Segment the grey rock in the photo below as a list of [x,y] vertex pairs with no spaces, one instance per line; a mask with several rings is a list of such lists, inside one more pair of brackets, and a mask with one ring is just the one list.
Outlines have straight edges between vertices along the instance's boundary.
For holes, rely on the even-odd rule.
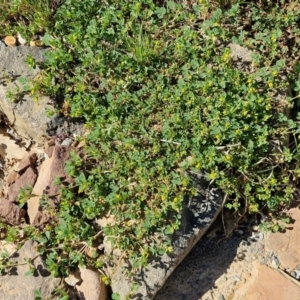
[[[11,262],[15,264],[9,271],[2,276],[0,276],[0,299],[12,300],[19,299],[23,299],[34,300],[35,298],[34,294],[35,290],[40,290],[44,299],[55,299],[52,295],[53,291],[59,286],[61,279],[52,277],[49,271],[45,268],[45,264],[39,254],[35,249],[36,245],[33,241],[28,240],[19,251],[12,255]],[[33,275],[27,276],[25,274],[29,269],[28,265],[24,264],[27,259],[32,259],[34,267],[36,269]]]
[[233,277],[235,282],[240,282],[242,280],[237,276],[236,275]]
[[263,240],[264,238],[264,234],[265,233],[261,232],[256,233],[258,232],[252,232],[251,238],[255,241]]
[[[49,50],[38,47],[21,46],[13,47],[6,47],[0,43],[0,74],[4,76],[0,83],[0,115],[5,117],[7,121],[14,129],[18,137],[41,142],[44,135],[53,135],[64,134],[69,135],[75,133],[79,136],[84,132],[82,122],[76,121],[66,120],[61,116],[56,116],[51,119],[46,115],[46,110],[53,110],[53,101],[49,97],[43,96],[39,97],[38,101],[32,98],[25,92],[23,87],[18,78],[22,76],[29,80],[35,77],[40,71],[38,67],[31,69],[25,61],[29,54],[38,62],[44,61],[45,54]],[[8,91],[14,94],[18,93],[18,99],[13,103],[7,96]],[[5,80],[6,76],[10,80]]]
[[243,235],[244,233],[244,231],[242,230],[238,230],[235,232],[239,235]]
[[231,57],[235,60],[240,60],[244,62],[252,62],[252,51],[246,48],[234,43],[231,43],[227,46],[230,48],[231,52]]
[[275,269],[278,269],[279,264],[278,260],[275,259],[274,258],[271,262],[270,266]]
[[219,294],[217,298],[217,300],[225,300],[224,296],[221,294]]
[[71,119],[65,120],[62,115],[57,115],[53,117],[52,117],[50,121],[47,125],[47,134],[51,136],[56,135],[60,135],[58,136],[65,135],[70,136],[74,134],[81,135],[84,133],[83,121],[69,120]]
[[291,272],[291,274],[295,279],[299,280],[300,278],[300,270],[295,269],[295,270]]
[[2,51],[6,48],[5,44],[1,41],[0,42],[0,51]]
[[[210,226],[215,220],[222,208],[223,196],[217,189],[209,188],[204,176],[199,174],[198,176],[192,176],[196,187],[199,191],[199,195],[185,200],[184,207],[182,214],[182,221],[180,229],[175,233],[171,237],[172,246],[174,251],[173,255],[164,254],[153,259],[147,268],[141,268],[130,281],[123,269],[129,266],[125,264],[121,267],[111,270],[111,286],[114,293],[120,294],[122,300],[128,296],[137,300],[148,300],[153,299],[155,295],[165,282],[170,275],[200,239],[206,232]],[[132,282],[138,282],[140,286],[135,290],[131,292]]]
[[23,88],[17,79],[21,76],[26,77],[29,79],[33,78],[38,74],[39,70],[38,68],[30,69],[25,60],[28,55],[33,56],[37,62],[43,61],[46,49],[28,47],[26,46],[19,46],[17,47],[6,47],[0,51],[0,73],[10,78],[10,80],[6,80],[4,79],[0,81],[0,112],[6,116],[7,120],[14,128],[18,135],[18,136],[39,141],[46,132],[47,128],[47,123],[51,120],[46,116],[45,108],[52,108],[52,102],[50,98],[46,97],[40,97],[38,101],[34,100],[25,93],[21,94],[16,104],[6,97],[8,92],[17,93],[17,86],[22,93]]
[[67,138],[64,140],[63,141],[61,144],[61,146],[71,146],[73,141],[71,140],[73,139]]
[[55,129],[63,125],[64,121],[62,116],[58,115],[56,115],[52,117],[50,122],[49,122],[48,126],[54,129]]
[[0,66],[1,71],[6,75],[23,76],[33,77],[38,74],[39,70],[38,68],[34,69],[35,70],[30,69],[28,65],[25,60],[29,54],[38,62],[43,62],[45,53],[48,50],[39,48],[34,48],[27,46],[19,46],[17,47],[5,47],[1,53]]

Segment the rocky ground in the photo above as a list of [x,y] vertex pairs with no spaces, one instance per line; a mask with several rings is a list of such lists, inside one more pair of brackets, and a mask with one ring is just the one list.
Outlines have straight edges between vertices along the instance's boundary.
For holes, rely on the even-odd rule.
[[[284,233],[267,233],[258,229],[258,220],[255,216],[250,217],[238,226],[230,213],[224,211],[212,226],[209,231],[198,243],[170,277],[162,289],[156,294],[155,300],[237,300],[241,299],[252,300],[263,300],[267,299],[278,300],[300,299],[300,251],[298,242],[300,234],[300,211],[298,206],[299,202],[295,201],[294,205],[289,209],[288,214],[292,221]],[[47,180],[51,180],[51,170],[61,166],[62,161],[58,162],[52,154],[60,148],[68,147],[73,143],[72,139],[65,137],[61,139],[53,138],[49,140],[40,148],[27,149],[18,145],[14,139],[3,130],[0,134],[1,150],[1,157],[6,168],[2,170],[2,187],[8,186],[8,194],[10,198],[14,196],[14,185],[26,184],[23,180],[26,173],[26,168],[34,168],[37,175],[35,184],[36,194],[39,187],[43,192],[45,184],[51,186]],[[11,276],[15,274],[13,284],[26,285],[28,295],[42,286],[44,295],[51,294],[54,288],[66,284],[57,279],[50,280],[49,274],[45,271],[43,262],[40,257],[35,260],[36,267],[39,272],[35,278],[23,276],[29,267],[21,261],[24,256],[38,256],[33,245],[26,243],[15,258],[16,265],[20,264],[16,273],[13,268],[8,275],[0,278],[1,287],[0,294],[7,299],[17,299],[19,290],[11,287]],[[78,298],[78,295],[92,291],[91,282],[85,270],[80,270],[79,274],[72,276],[66,280],[70,287],[74,286],[72,299],[81,299],[98,300],[97,294],[91,295],[86,298]],[[26,210],[30,223],[43,222],[43,216],[37,216],[38,211],[35,206],[35,198]],[[9,254],[16,251],[16,245],[1,243]],[[11,223],[17,223],[20,214],[6,215]],[[8,290],[13,291],[11,298],[7,298]],[[81,292],[80,288],[87,284],[86,291]],[[92,272],[91,276],[96,278],[97,274]],[[11,199],[10,203],[14,203],[15,199]],[[99,280],[93,279],[99,285]],[[11,177],[12,172],[15,176]]]
[[[300,299],[300,252],[298,242],[300,234],[300,211],[298,207],[299,202],[295,201],[294,206],[288,211],[293,221],[284,233],[266,233],[258,230],[258,221],[254,216],[237,226],[230,214],[223,213],[213,225],[210,230],[197,244],[169,278],[164,286],[156,295],[155,300],[244,300],[281,300]],[[57,190],[52,184],[53,177],[63,172],[63,165],[68,156],[68,148],[76,145],[74,134],[82,134],[82,125],[68,122],[60,116],[50,117],[45,114],[44,109],[51,101],[47,99],[27,105],[26,100],[14,103],[4,98],[8,88],[6,83],[0,85],[1,110],[0,147],[0,199],[0,216],[11,224],[18,224],[24,216],[28,223],[35,225],[46,222],[47,218],[39,208],[39,199],[35,197],[30,199],[26,208],[21,210],[16,200],[18,190],[29,184],[34,186],[34,195],[40,195],[44,192],[56,194]],[[51,297],[54,288],[69,286],[73,292],[71,299],[106,300],[106,293],[99,279],[99,274],[91,270],[81,269],[63,282],[59,279],[53,279],[45,268],[44,263],[35,250],[35,246],[29,241],[17,252],[17,245],[0,242],[0,248],[10,254],[16,253],[13,257],[16,267],[12,267],[6,275],[0,278],[0,299],[35,299],[33,291],[41,289],[44,295]],[[10,56],[25,57],[30,48],[22,47],[2,51],[3,58],[1,62],[9,75],[12,70],[5,67],[9,66],[15,72],[27,75],[23,63],[9,64]],[[37,272],[33,277],[23,276],[29,270],[23,259],[28,257],[33,259]],[[42,55],[36,49],[33,54],[38,58]],[[44,139],[44,134],[54,136],[49,139]],[[245,51],[240,47],[233,52]],[[12,126],[6,126],[6,118]],[[23,285],[26,289],[15,288]],[[40,143],[34,143],[34,139],[38,139]],[[21,135],[16,135],[15,129]],[[67,155],[55,155],[59,153]]]
[[268,233],[258,230],[257,221],[253,218],[248,220],[233,231],[230,237],[226,238],[224,234],[223,223],[220,216],[207,235],[203,238],[199,242],[171,276],[156,296],[154,300],[238,300],[242,299],[251,300],[283,300],[300,299],[300,251],[299,247],[300,225],[300,212],[297,201],[288,213],[293,221],[284,233]]

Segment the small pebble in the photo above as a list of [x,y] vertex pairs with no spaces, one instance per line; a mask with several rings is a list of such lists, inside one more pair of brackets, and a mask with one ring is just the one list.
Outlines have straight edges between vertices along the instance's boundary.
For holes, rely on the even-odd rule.
[[40,40],[36,40],[34,41],[30,41],[30,46],[33,47],[40,47],[44,46],[44,43]]
[[219,285],[225,283],[227,281],[227,277],[226,276],[222,276],[218,278],[215,282],[216,285]]
[[225,300],[224,296],[221,294],[220,293],[217,299],[218,300]]
[[6,36],[4,40],[4,42],[7,46],[11,46],[12,47],[16,46],[16,42],[17,42],[15,37],[11,36]]
[[236,231],[237,234],[241,236],[242,235],[244,234],[243,230],[240,230],[240,229]]
[[295,279],[299,280],[300,278],[300,270],[295,270],[291,272],[291,274]]
[[277,260],[272,260],[271,263],[271,267],[275,269],[278,269],[278,265],[276,261]]
[[27,42],[26,39],[25,39],[18,33],[17,35],[18,41],[20,45],[26,45]]
[[236,275],[233,277],[236,282],[240,282],[242,280],[237,276]]
[[68,138],[64,139],[64,141],[60,144],[63,146],[71,146],[73,141],[71,140],[73,139]]
[[72,274],[69,274],[69,276],[65,278],[65,282],[70,286],[74,287],[79,281],[80,283],[80,278],[78,278]]
[[252,232],[251,238],[254,240],[258,241],[259,240],[263,240],[264,236],[263,232],[260,232],[256,233]]
[[32,142],[30,139],[28,142],[27,140],[27,142],[24,147],[25,147],[26,150],[29,150],[30,146],[31,148]]

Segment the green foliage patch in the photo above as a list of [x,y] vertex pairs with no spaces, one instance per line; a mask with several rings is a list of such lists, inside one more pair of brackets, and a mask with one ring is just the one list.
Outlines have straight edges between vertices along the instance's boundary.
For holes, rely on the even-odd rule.
[[[288,113],[294,106],[294,98],[286,92],[291,88],[296,92],[299,85],[299,65],[291,66],[290,54],[299,51],[299,31],[296,26],[300,15],[288,7],[235,3],[229,10],[213,9],[204,0],[190,4],[167,0],[165,5],[160,5],[160,1],[82,1],[66,0],[56,12],[52,26],[48,27],[42,42],[51,47],[42,71],[42,77],[35,84],[35,90],[56,97],[64,97],[64,114],[85,119],[88,135],[84,137],[85,147],[83,152],[73,153],[66,167],[67,173],[75,178],[75,188],[63,187],[61,203],[52,222],[41,231],[33,231],[43,253],[47,254],[47,264],[56,275],[67,272],[69,268],[79,263],[91,264],[100,269],[110,260],[97,249],[106,235],[115,247],[121,249],[134,267],[147,264],[149,256],[173,251],[167,236],[179,229],[183,197],[197,193],[188,174],[200,172],[206,175],[208,181],[223,191],[229,207],[254,212],[265,208],[274,212],[292,201],[299,172],[298,120]],[[247,67],[239,67],[233,58],[228,44],[232,41],[253,50],[252,61]],[[94,220],[103,217],[113,217],[113,222],[98,232]],[[294,40],[288,43],[284,34],[289,30]],[[277,100],[279,91],[286,93],[282,101]],[[85,254],[88,249],[96,249],[92,257]]]
[[47,29],[54,21],[56,12],[58,8],[62,5],[63,1],[59,0],[0,0],[1,13],[0,16],[0,36],[5,36],[11,34],[15,35],[18,33],[29,39],[35,38],[33,37],[38,34],[43,34]]

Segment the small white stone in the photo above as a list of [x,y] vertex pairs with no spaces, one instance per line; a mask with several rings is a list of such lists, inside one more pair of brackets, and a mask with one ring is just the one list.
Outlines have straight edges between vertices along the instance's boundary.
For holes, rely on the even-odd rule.
[[74,287],[76,284],[80,282],[80,279],[73,275],[74,274],[69,274],[69,276],[65,278],[65,282],[70,286]]
[[292,276],[298,280],[300,279],[300,270],[295,270],[292,272]]
[[271,267],[275,269],[278,269],[278,264],[276,260],[272,260],[271,263]]
[[68,138],[66,138],[61,144],[61,146],[71,146],[72,142],[72,139]]
[[27,43],[26,39],[24,39],[18,32],[17,37],[18,41],[20,45],[26,45]]

